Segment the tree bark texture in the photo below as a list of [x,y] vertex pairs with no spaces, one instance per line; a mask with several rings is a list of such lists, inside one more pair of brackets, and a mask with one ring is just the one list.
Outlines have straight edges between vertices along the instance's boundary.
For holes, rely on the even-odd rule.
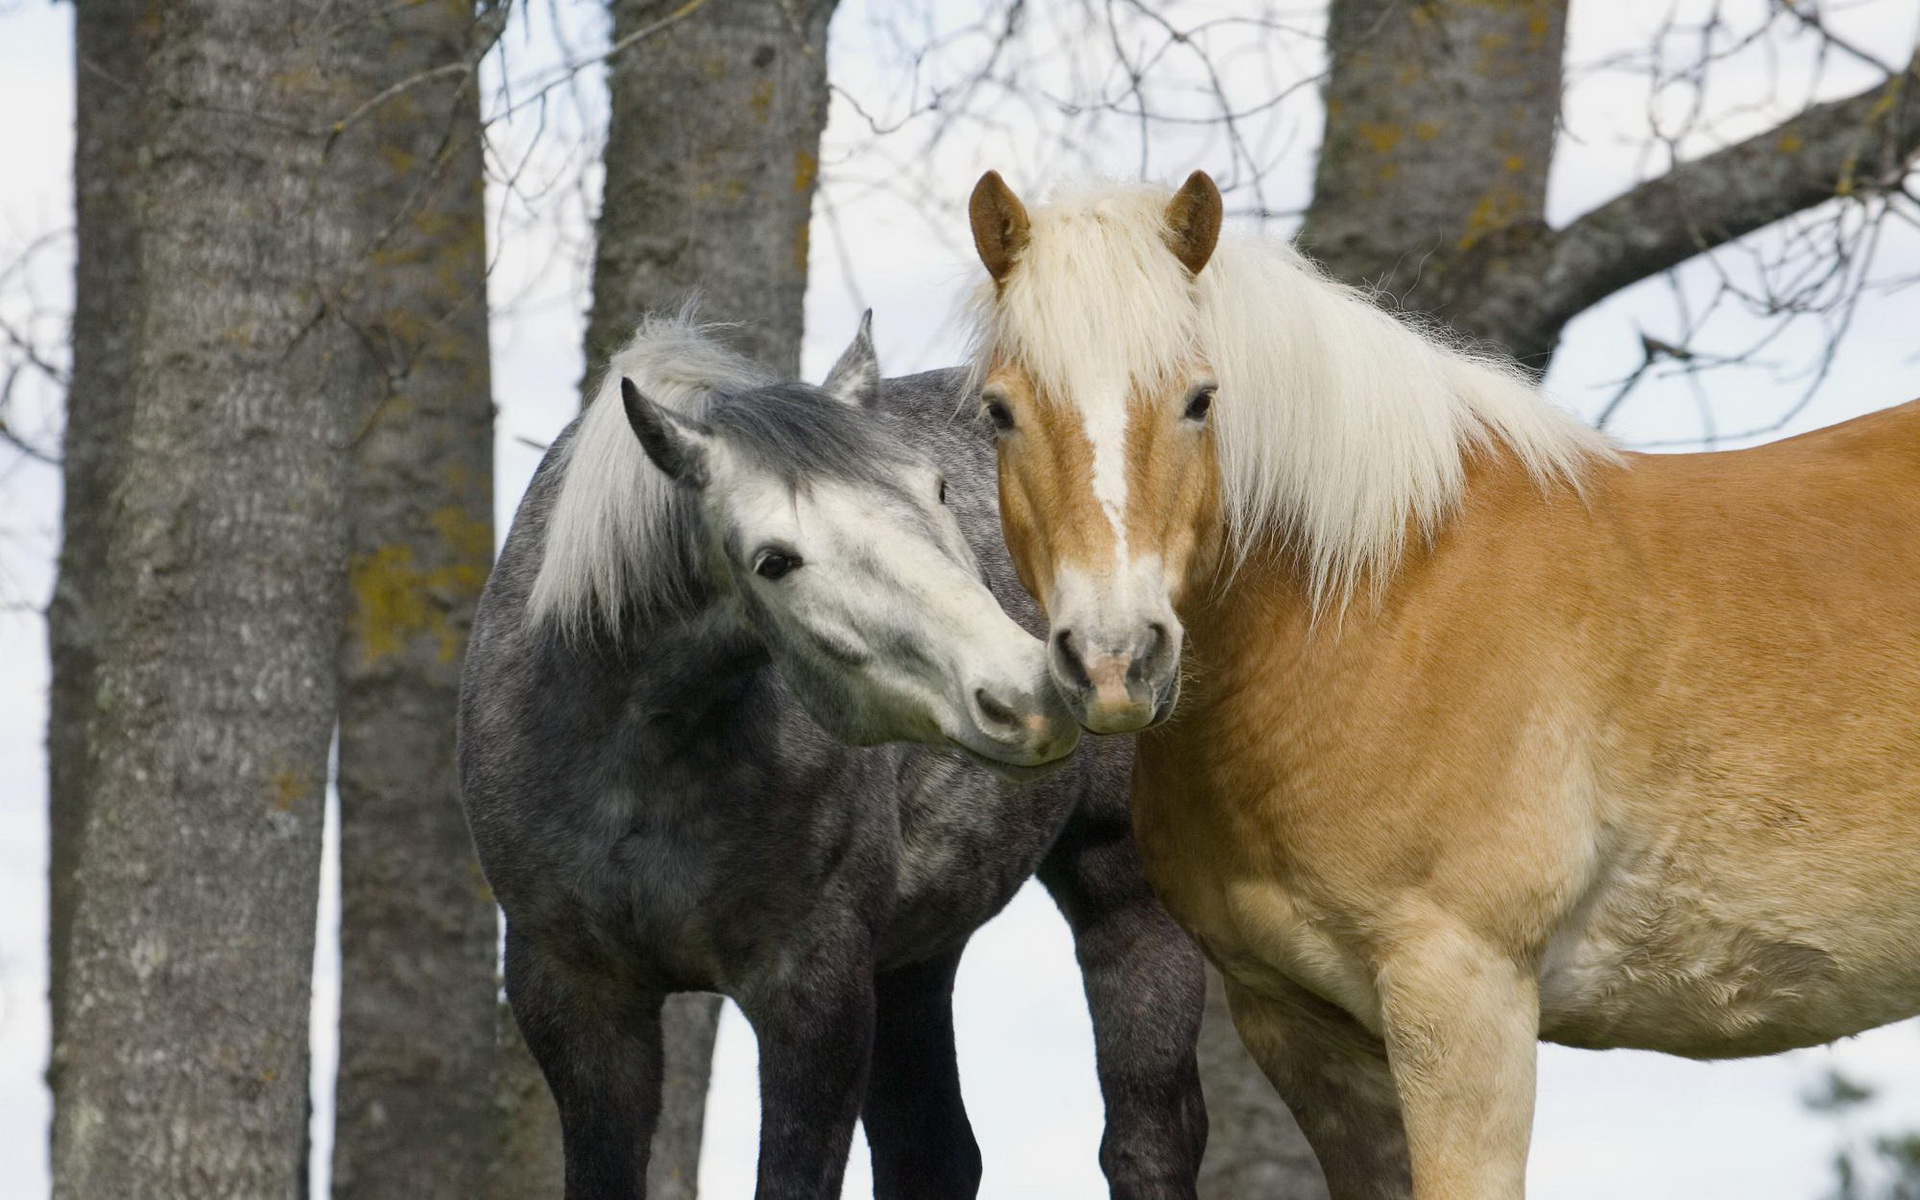
[[64,1053],[65,986],[77,853],[86,797],[87,727],[93,718],[100,638],[97,604],[104,580],[107,498],[118,466],[134,392],[129,314],[138,309],[138,242],[131,200],[137,162],[135,97],[140,77],[135,0],[94,0],[76,7],[76,136],[74,170],[77,233],[76,300],[72,329],[72,362],[62,459],[64,500],[58,577],[48,610],[51,675],[48,750],[50,817],[50,988],[54,1051],[49,1077],[57,1075]]
[[365,359],[334,315],[333,284],[353,242],[349,184],[327,172],[314,114],[338,111],[346,98],[334,29],[317,10],[266,0],[178,0],[163,9],[140,5],[134,30],[142,69],[131,201],[140,285],[117,316],[130,333],[125,443],[104,516],[103,584],[91,601],[100,634],[73,887],[55,1104],[54,1195],[62,1198],[295,1197],[304,1193],[310,990],[321,822],[346,562],[344,502],[349,417],[364,395]]
[[350,492],[350,617],[340,649],[338,776],[341,849],[341,997],[333,1192],[341,1200],[468,1200],[482,1193],[494,1146],[498,928],[496,910],[472,850],[459,801],[453,753],[459,680],[470,622],[492,557],[492,433],[481,124],[476,74],[446,70],[478,61],[505,15],[462,0],[433,0],[407,5],[363,0],[344,12],[358,95],[390,95],[346,129],[330,153],[330,168],[354,180],[365,251],[343,299],[345,312],[381,371],[381,385],[355,425]]
[[[696,295],[709,320],[742,323],[730,338],[749,356],[783,375],[797,371],[807,277],[810,215],[827,106],[826,38],[833,0],[714,0],[611,62],[611,111],[586,352],[589,376],[618,348],[646,311],[672,310]],[[677,0],[612,0],[615,41],[665,17]]]
[[1519,0],[1495,5],[1466,0],[1334,0],[1329,12],[1330,75],[1327,87],[1325,133],[1302,244],[1336,275],[1382,288],[1405,307],[1450,319],[1470,336],[1497,338],[1498,332],[1464,323],[1461,300],[1494,259],[1543,229],[1546,188],[1562,96],[1566,0]]
[[[617,54],[610,63],[610,120],[586,349],[588,398],[602,366],[647,312],[672,311],[696,296],[706,320],[740,323],[728,336],[737,347],[770,369],[790,376],[798,373],[807,274],[811,208],[828,100],[826,50],[833,0],[714,0]],[[695,1196],[711,1056],[721,1003],[711,995],[670,996],[664,1010],[664,1103],[648,1170],[652,1200],[691,1200]],[[552,1179],[550,1195],[558,1196],[560,1154],[550,1094],[513,1083],[532,1077],[523,1044],[503,1038],[503,1103],[507,1110],[503,1146],[523,1161],[504,1162],[495,1170],[492,1195],[505,1200],[508,1180]],[[671,0],[611,0],[614,42],[637,35],[682,7]],[[550,1166],[534,1168],[523,1159],[535,1153]]]

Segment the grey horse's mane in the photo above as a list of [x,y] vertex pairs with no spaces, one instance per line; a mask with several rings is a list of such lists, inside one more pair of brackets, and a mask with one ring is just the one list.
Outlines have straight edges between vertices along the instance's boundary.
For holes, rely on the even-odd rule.
[[557,465],[562,478],[546,523],[541,565],[529,598],[529,617],[574,634],[599,621],[618,629],[623,619],[682,608],[694,599],[694,508],[691,494],[669,479],[648,460],[626,419],[619,392],[621,378],[630,378],[649,399],[723,438],[729,450],[797,487],[809,478],[832,477],[880,487],[889,486],[884,466],[902,461],[906,448],[873,416],[802,383],[783,383],[716,340],[715,327],[700,324],[689,310],[673,316],[649,315],[611,360]]

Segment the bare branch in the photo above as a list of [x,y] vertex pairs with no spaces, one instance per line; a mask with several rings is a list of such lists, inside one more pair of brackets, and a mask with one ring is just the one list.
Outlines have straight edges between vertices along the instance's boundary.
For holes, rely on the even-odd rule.
[[1918,54],[1902,75],[1849,98],[1815,106],[1772,129],[1691,162],[1683,163],[1583,216],[1539,243],[1534,270],[1515,271],[1516,281],[1531,275],[1543,284],[1533,296],[1543,320],[1557,326],[1616,291],[1772,223],[1834,198],[1879,193],[1899,188],[1920,147],[1920,58]]

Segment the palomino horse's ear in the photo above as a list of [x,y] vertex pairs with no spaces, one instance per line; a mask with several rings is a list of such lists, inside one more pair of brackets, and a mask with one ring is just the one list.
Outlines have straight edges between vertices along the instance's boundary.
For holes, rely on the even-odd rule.
[[1223,220],[1222,198],[1215,183],[1205,172],[1195,170],[1169,203],[1165,216],[1169,246],[1191,275],[1196,275],[1205,267],[1216,247]]
[[855,407],[872,408],[879,402],[881,376],[871,335],[872,313],[870,308],[863,315],[855,337],[829,372],[822,385],[824,390],[842,402]]
[[969,203],[970,222],[977,251],[987,269],[996,282],[1004,282],[1029,240],[1030,224],[1026,209],[997,172],[989,170],[981,177],[971,195]]
[[661,406],[641,393],[630,378],[621,379],[621,397],[628,421],[649,459],[664,473],[677,482],[693,488],[703,487],[707,481],[708,448],[712,436],[703,427]]

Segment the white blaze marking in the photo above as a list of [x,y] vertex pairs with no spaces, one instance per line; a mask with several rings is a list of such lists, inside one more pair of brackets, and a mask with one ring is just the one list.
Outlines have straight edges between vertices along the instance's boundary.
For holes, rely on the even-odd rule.
[[1083,428],[1093,450],[1092,490],[1114,529],[1116,562],[1123,563],[1127,560],[1126,531],[1127,472],[1126,441],[1129,418],[1126,390],[1123,386],[1108,385],[1090,389],[1083,393],[1092,399],[1081,406]]

